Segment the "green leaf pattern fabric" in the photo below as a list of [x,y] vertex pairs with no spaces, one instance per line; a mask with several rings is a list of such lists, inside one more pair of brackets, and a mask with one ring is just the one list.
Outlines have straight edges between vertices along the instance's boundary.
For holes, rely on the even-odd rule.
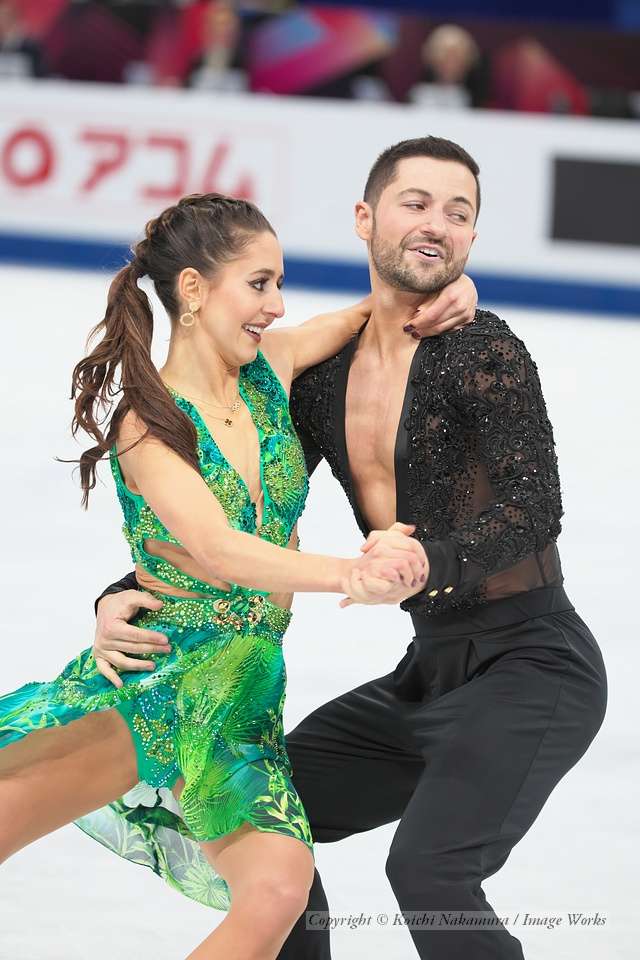
[[[157,659],[153,673],[122,673],[123,687],[118,690],[99,673],[90,648],[81,651],[52,682],[32,682],[0,698],[0,749],[36,730],[69,723],[93,711],[117,709],[128,725],[137,755],[140,782],[124,796],[77,821],[81,829],[121,857],[149,868],[186,896],[214,908],[228,909],[230,891],[203,855],[199,842],[220,838],[247,821],[259,829],[296,838],[314,849],[306,813],[292,782],[282,723],[287,678],[281,643],[292,614],[272,604],[265,592],[232,585],[228,593],[189,575],[145,550],[147,539],[178,543],[143,499],[126,488],[114,448],[110,463],[124,519],[123,531],[134,561],[168,584],[207,595],[199,599],[156,593],[164,603],[160,611],[141,611],[133,623],[167,634],[172,652]],[[256,510],[244,481],[223,456],[195,406],[172,390],[173,400],[196,426],[200,472],[234,528],[252,533],[285,548],[308,496],[308,479],[302,450],[290,419],[287,395],[262,353],[240,371],[240,392],[251,413],[259,435],[264,504],[261,528],[256,530]],[[181,776],[185,784],[178,804],[171,790]]]

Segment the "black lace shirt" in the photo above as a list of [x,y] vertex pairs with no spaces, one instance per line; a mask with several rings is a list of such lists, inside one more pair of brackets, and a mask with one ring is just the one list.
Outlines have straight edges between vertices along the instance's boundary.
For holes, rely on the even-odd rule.
[[[562,573],[555,541],[561,529],[562,504],[553,435],[541,389],[537,369],[523,342],[494,313],[478,310],[474,323],[460,330],[420,341],[412,362],[396,440],[395,457],[398,520],[416,525],[415,535],[424,546],[430,561],[430,574],[424,590],[401,605],[404,609],[424,615],[474,606],[479,603],[562,582]],[[370,533],[355,496],[348,463],[345,436],[345,398],[350,364],[358,341],[354,339],[336,356],[307,371],[294,382],[291,398],[292,418],[302,441],[310,473],[324,457],[347,495],[363,535]]]

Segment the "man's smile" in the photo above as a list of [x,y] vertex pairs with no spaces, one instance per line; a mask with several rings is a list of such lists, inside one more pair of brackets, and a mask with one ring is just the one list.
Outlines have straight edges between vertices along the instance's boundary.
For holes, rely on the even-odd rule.
[[409,248],[408,252],[414,257],[418,258],[424,263],[438,264],[443,262],[445,258],[443,252],[439,247],[429,244],[423,244]]

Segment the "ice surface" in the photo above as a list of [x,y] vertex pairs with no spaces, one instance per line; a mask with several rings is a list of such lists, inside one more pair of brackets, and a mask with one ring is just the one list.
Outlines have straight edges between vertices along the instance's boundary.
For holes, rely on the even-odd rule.
[[[608,669],[611,699],[604,726],[585,758],[566,776],[503,869],[484,886],[498,914],[566,915],[568,911],[596,912],[608,918],[600,928],[531,929],[517,930],[529,960],[596,960],[634,956],[639,816],[636,679],[640,672],[636,603],[640,525],[637,501],[640,456],[637,427],[637,388],[640,323],[502,308],[500,312],[526,342],[539,367],[558,447],[565,508],[564,528],[560,541],[567,591],[602,646]],[[80,358],[88,330],[103,314],[108,278],[101,275],[2,267],[0,273],[2,443],[0,447],[3,526],[0,692],[10,691],[28,680],[50,678],[78,651],[92,643],[93,600],[102,587],[132,567],[120,529],[121,519],[107,469],[87,515],[80,508],[79,486],[70,466],[54,462],[54,456],[73,457],[81,450],[68,435],[73,404],[68,400],[72,365]],[[70,826],[14,856],[0,871],[0,960],[181,960],[222,917],[177,895],[151,874],[118,859]],[[410,619],[398,610],[384,607],[339,609],[336,596],[299,595],[286,644],[289,682],[286,718],[288,728],[321,702],[394,667],[412,636]],[[407,932],[392,923],[397,907],[383,870],[394,827],[390,826],[337,844],[317,846],[317,857],[335,915],[373,914],[372,928],[339,931],[334,937],[334,960],[406,960],[416,956]],[[341,490],[323,465],[314,476],[309,504],[301,525],[303,549],[355,556],[361,539]],[[295,291],[287,293],[288,322],[296,324],[316,312],[347,301],[344,297]],[[169,329],[161,320],[154,344],[157,362],[162,360]],[[390,915],[386,928],[375,925],[379,912]]]

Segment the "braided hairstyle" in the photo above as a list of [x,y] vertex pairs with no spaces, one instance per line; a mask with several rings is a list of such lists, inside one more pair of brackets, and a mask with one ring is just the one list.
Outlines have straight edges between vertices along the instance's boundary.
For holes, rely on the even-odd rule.
[[[148,275],[173,324],[182,312],[177,291],[177,279],[183,268],[192,267],[210,280],[221,266],[237,258],[257,234],[274,231],[265,217],[252,203],[213,193],[186,196],[146,224],[145,237],[131,248],[133,257],[116,275],[110,285],[105,316],[89,334],[86,348],[100,334],[102,339],[73,369],[71,398],[75,400],[72,435],[82,429],[95,440],[96,445],[83,452],[79,460],[83,507],[87,508],[90,491],[95,487],[97,463],[108,454],[116,439],[121,422],[129,410],[134,410],[147,427],[146,434],[160,439],[191,465],[198,469],[196,432],[191,420],[176,406],[151,359],[153,316],[148,297],[136,284],[141,277]],[[114,400],[120,393],[120,399],[113,411]]]

